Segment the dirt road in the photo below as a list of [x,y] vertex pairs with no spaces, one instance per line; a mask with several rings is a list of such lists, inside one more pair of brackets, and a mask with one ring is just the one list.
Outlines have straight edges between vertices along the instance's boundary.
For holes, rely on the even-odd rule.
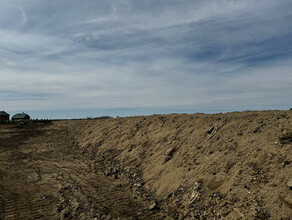
[[74,142],[65,127],[48,125],[31,125],[18,128],[13,126],[1,127],[0,135],[0,219],[108,219],[112,218],[117,219],[140,219],[159,218],[148,210],[149,204],[134,197],[125,180],[121,179],[115,179],[104,175],[104,169],[103,164],[99,164],[94,160],[84,158],[72,144]]

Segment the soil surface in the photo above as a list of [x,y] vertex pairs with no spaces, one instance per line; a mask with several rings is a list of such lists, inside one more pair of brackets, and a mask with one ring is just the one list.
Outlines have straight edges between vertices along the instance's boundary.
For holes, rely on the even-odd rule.
[[248,111],[213,115],[201,114],[186,115],[182,114],[144,116],[110,119],[78,120],[55,121],[51,124],[32,124],[19,126],[11,125],[0,125],[0,219],[210,219],[292,219],[292,111]]

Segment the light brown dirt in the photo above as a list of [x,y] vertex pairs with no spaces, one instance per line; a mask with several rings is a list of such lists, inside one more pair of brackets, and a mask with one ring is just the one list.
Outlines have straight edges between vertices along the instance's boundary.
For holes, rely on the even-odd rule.
[[7,219],[119,219],[288,219],[292,218],[292,191],[287,184],[292,178],[292,111],[261,111],[208,115],[204,114],[184,115],[157,115],[145,117],[133,117],[114,119],[57,121],[50,125],[30,125],[19,128],[11,127],[0,127],[0,218]]

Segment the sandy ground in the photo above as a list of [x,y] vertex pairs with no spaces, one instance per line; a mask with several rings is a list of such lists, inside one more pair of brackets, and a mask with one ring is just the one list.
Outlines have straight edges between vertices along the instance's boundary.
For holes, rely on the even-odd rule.
[[265,111],[261,112],[247,112],[210,115],[203,114],[183,115],[160,115],[97,120],[79,120],[57,121],[49,125],[31,125],[19,127],[9,126],[0,126],[0,219],[7,219],[287,219],[292,219],[292,189],[289,184],[292,179],[292,111]]

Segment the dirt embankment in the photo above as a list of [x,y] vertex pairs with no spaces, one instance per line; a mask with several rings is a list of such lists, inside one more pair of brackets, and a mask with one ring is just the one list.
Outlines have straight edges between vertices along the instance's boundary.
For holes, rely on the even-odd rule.
[[195,217],[215,217],[236,218],[241,216],[248,219],[257,218],[263,219],[267,218],[278,219],[292,217],[291,207],[292,203],[292,190],[287,186],[287,182],[292,179],[292,146],[289,132],[292,128],[292,111],[265,111],[263,112],[249,112],[207,115],[203,114],[136,117],[95,121],[79,121],[63,122],[76,139],[75,145],[82,150],[83,154],[105,164],[106,172],[109,176],[114,169],[114,176],[125,175],[130,177],[134,173],[138,175],[137,180],[132,177],[132,185],[136,193],[146,191],[151,193],[156,198],[159,208],[171,214],[172,218]]
[[[262,111],[207,115],[203,114],[185,115],[160,115],[98,120],[78,120],[54,122],[52,125],[37,129],[38,133],[20,143],[18,147],[4,145],[2,139],[6,135],[6,141],[18,140],[14,134],[0,134],[1,158],[1,196],[9,199],[2,199],[2,214],[5,218],[17,215],[24,217],[38,216],[44,218],[50,213],[51,218],[76,219],[132,219],[265,219],[292,219],[292,190],[291,186],[292,174],[292,111]],[[8,204],[22,204],[20,200],[31,202],[27,214],[13,210]],[[11,186],[12,181],[16,186]]]

